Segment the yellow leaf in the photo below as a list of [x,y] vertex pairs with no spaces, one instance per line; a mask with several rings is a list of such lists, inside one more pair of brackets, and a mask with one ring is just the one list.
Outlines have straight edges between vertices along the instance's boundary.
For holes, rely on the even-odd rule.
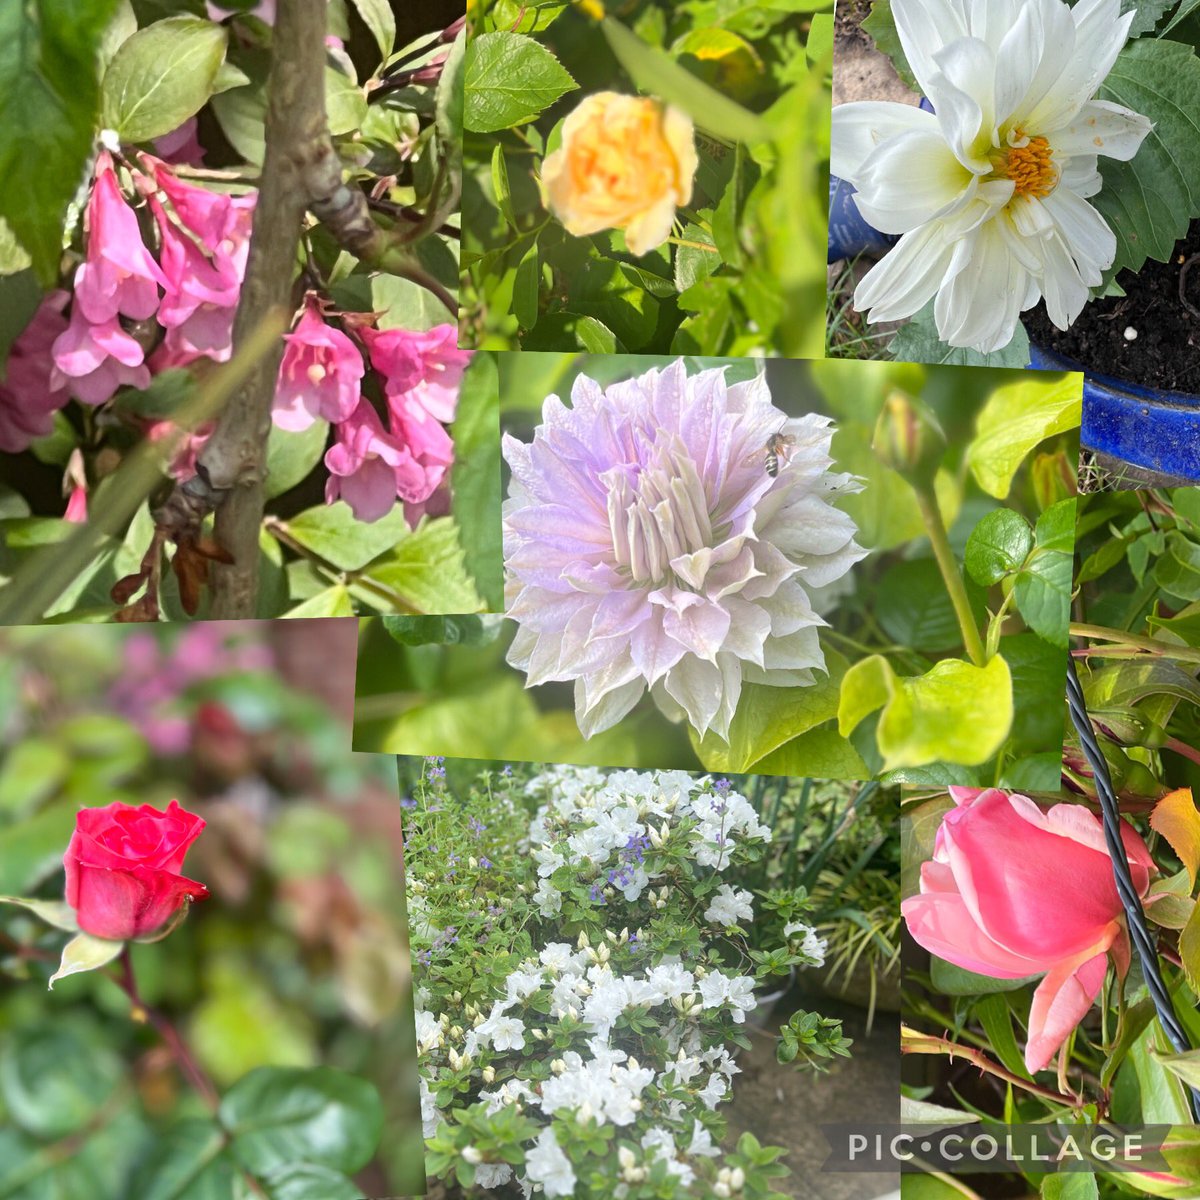
[[1194,888],[1200,861],[1200,815],[1195,806],[1190,789],[1178,789],[1162,798],[1156,805],[1150,819],[1151,827],[1165,838],[1180,859],[1188,873],[1190,883]]

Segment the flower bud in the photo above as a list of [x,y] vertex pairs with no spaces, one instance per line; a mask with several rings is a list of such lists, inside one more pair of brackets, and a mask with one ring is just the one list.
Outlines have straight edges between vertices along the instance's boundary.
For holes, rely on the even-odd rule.
[[475,1146],[467,1146],[462,1151],[462,1157],[468,1164],[477,1165],[483,1161],[483,1155]]
[[923,402],[899,389],[893,389],[886,397],[875,428],[872,448],[880,460],[912,484],[924,487],[931,484],[946,446],[946,439],[934,414]]
[[1060,450],[1055,454],[1041,453],[1035,456],[1031,465],[1031,476],[1034,493],[1039,510],[1043,511],[1059,501],[1073,497],[1077,494],[1077,475],[1066,452]]
[[632,1151],[626,1146],[622,1146],[618,1151],[618,1162],[622,1169],[627,1171],[636,1165],[636,1158]]
[[745,1171],[740,1167],[736,1167],[731,1171],[730,1184],[733,1191],[740,1191],[743,1189],[745,1182]]
[[495,1078],[495,1069],[489,1066],[482,1069],[481,1076],[484,1082],[490,1084],[494,1082]]

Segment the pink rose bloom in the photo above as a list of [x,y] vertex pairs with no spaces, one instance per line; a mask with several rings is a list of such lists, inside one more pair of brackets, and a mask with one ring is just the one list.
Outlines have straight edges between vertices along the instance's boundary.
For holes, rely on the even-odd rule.
[[349,419],[336,427],[336,442],[325,454],[325,464],[330,473],[326,486],[326,502],[332,504],[341,497],[351,507],[357,519],[366,522],[378,521],[391,510],[398,496],[415,502],[427,499],[436,485],[428,482],[425,469],[415,461],[404,446],[386,432],[373,406],[363,398]]
[[167,286],[163,273],[143,243],[136,215],[122,197],[110,155],[102,152],[97,161],[96,177],[86,211],[87,248],[85,261],[75,274],[75,304],[91,322],[104,323],[120,314],[143,321],[155,314],[159,301],[158,286]]
[[[914,939],[933,954],[961,968],[993,978],[1014,979],[1043,975],[1032,1001],[1024,1063],[1032,1073],[1044,1069],[1086,1014],[1103,986],[1110,954],[1122,974],[1129,964],[1129,943],[1100,818],[1078,804],[1062,803],[1043,811],[1028,798],[996,789],[949,788],[956,805],[944,818],[936,836],[934,859],[921,865],[920,893],[902,902],[902,914]],[[1143,839],[1124,823],[1121,832],[1135,888],[1144,896],[1155,867]]]
[[0,384],[0,451],[16,453],[25,449],[36,439],[48,435],[53,427],[53,416],[69,399],[64,385],[52,383],[53,367],[52,348],[56,338],[68,327],[62,312],[69,298],[67,291],[57,290],[46,295],[28,324],[15,340],[10,350],[4,380]]
[[364,364],[357,347],[345,333],[327,324],[317,303],[310,299],[295,329],[284,337],[286,346],[279,370],[272,416],[275,424],[286,430],[297,431],[309,428],[318,417],[334,424],[347,421],[359,405]]
[[158,157],[170,164],[200,165],[203,161],[206,152],[198,141],[196,116],[192,116],[183,122],[178,128],[171,132],[153,140],[153,144]]
[[54,368],[49,382],[53,388],[67,386],[73,396],[84,403],[96,405],[106,402],[123,385],[144,389],[150,384],[150,372],[145,365],[143,347],[123,329],[115,316],[104,322],[91,324],[77,303],[73,308],[69,326],[53,342]]

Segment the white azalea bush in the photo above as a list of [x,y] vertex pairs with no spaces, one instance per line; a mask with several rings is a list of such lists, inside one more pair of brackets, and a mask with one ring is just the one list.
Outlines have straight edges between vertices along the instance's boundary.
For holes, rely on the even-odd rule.
[[1193,46],[1171,36],[1186,36],[1188,4],[1083,0],[896,0],[875,6],[865,26],[932,111],[906,104],[865,101],[838,105],[833,116],[831,172],[855,186],[854,202],[868,223],[900,240],[858,283],[852,303],[872,321],[914,321],[892,348],[896,356],[931,360],[947,346],[984,357],[1008,350],[1007,365],[1027,365],[1028,351],[1020,314],[1042,301],[1051,324],[1065,331],[1097,294],[1121,294],[1114,281],[1119,270],[1139,270],[1149,256],[1164,262],[1200,210],[1200,168],[1192,121],[1200,69]]
[[[726,781],[679,772],[642,773],[567,767],[484,771],[463,797],[448,789],[440,760],[427,760],[420,785],[405,806],[405,839],[416,990],[416,1020],[428,1173],[474,1195],[619,1198],[721,1197],[778,1198],[773,1181],[786,1173],[778,1148],[763,1147],[748,1133],[727,1149],[721,1106],[729,1100],[739,1070],[735,1058],[762,985],[823,960],[824,943],[803,919],[808,904],[802,888],[752,892],[739,886],[740,871],[761,858],[772,837],[750,803]],[[818,1069],[849,1050],[838,1022],[801,1011],[783,1028],[777,1058]]]

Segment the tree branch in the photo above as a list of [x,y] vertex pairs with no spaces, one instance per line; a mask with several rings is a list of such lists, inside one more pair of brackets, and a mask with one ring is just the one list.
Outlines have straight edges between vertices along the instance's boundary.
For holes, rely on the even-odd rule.
[[[307,200],[301,174],[311,146],[328,142],[324,92],[326,0],[290,0],[279,6],[274,34],[265,135],[266,146],[246,272],[234,325],[234,349],[271,313],[292,310],[292,279]],[[265,504],[263,483],[272,404],[283,346],[281,341],[260,362],[230,403],[199,458],[213,488],[224,495],[216,510],[216,538],[235,559],[231,565],[214,564],[211,616],[216,619],[242,619],[254,616],[257,592],[260,528]]]

